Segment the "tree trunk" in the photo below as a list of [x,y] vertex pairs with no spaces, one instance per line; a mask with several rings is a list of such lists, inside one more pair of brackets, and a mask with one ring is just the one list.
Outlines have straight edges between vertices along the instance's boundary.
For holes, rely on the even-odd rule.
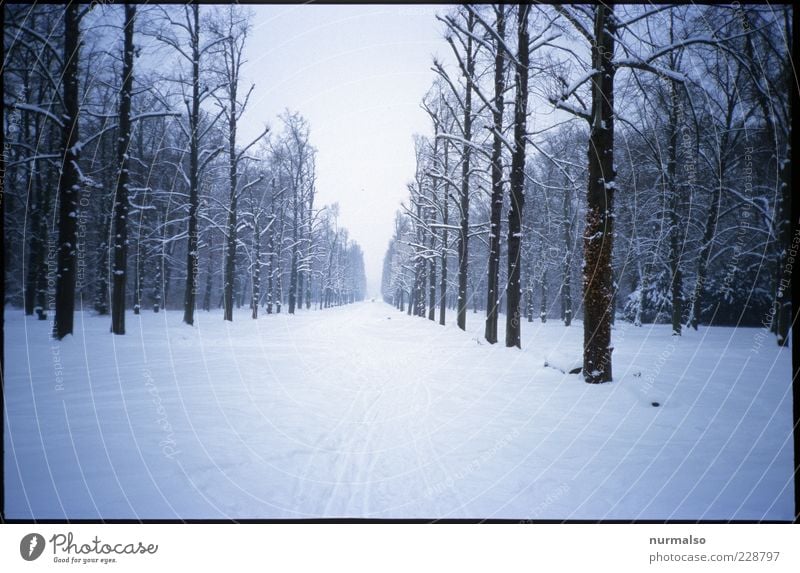
[[59,183],[59,217],[58,266],[56,278],[55,317],[53,328],[54,337],[60,340],[73,331],[76,280],[77,238],[77,221],[79,204],[80,176],[78,168],[79,152],[79,115],[78,70],[80,39],[79,5],[71,2],[65,9],[64,34],[64,64],[63,93],[65,122],[62,132],[62,149],[63,153]]
[[208,232],[208,253],[207,260],[206,281],[203,299],[202,307],[205,312],[210,312],[212,291],[213,287],[213,227]]
[[[698,265],[695,284],[692,294],[688,320],[690,325],[694,330],[698,328],[700,313],[705,295],[708,263],[716,233],[716,229],[721,208],[722,188],[724,184],[724,176],[727,165],[725,161],[721,156],[718,177],[718,184],[713,187],[702,240],[698,255]],[[727,134],[723,133],[721,137],[720,149],[725,149],[727,145]]]
[[548,290],[547,281],[547,270],[545,269],[542,274],[540,281],[541,292],[540,311],[540,319],[542,323],[546,323],[548,310],[547,305],[547,294]]
[[[46,260],[48,239],[47,219],[49,210],[49,193],[43,186],[42,182],[41,169],[46,167],[46,163],[33,161],[31,165],[31,194],[32,198],[30,212],[31,235],[28,262],[28,272],[25,284],[24,301],[25,315],[33,315],[35,311],[40,320],[46,318],[45,312],[47,280]],[[35,121],[36,126],[31,134],[30,127],[30,113],[23,112],[23,127],[22,132],[29,141],[39,141],[40,122]],[[26,81],[25,94],[29,93]]]
[[305,301],[307,311],[311,308],[312,299],[313,253],[313,235],[311,231],[311,224],[313,215],[312,211],[313,207],[313,187],[312,189],[307,220],[307,250],[306,248],[308,262],[307,266],[305,283],[306,287],[305,292]]
[[601,383],[612,381],[611,317],[613,292],[612,261],[613,229],[613,199],[615,183],[614,158],[614,68],[613,61],[615,24],[613,4],[595,6],[595,43],[592,47],[592,67],[600,72],[592,78],[592,103],[591,126],[588,156],[589,161],[586,222],[584,234],[584,261],[583,280],[584,302],[584,343],[583,374],[587,383]]
[[143,243],[139,242],[137,247],[136,264],[136,276],[134,292],[134,305],[133,310],[136,315],[140,314],[142,299],[142,295],[145,276],[145,249]]
[[[466,331],[468,264],[468,248],[469,206],[470,202],[469,190],[472,128],[472,102],[473,80],[475,64],[475,55],[473,51],[473,41],[472,36],[468,36],[466,42],[466,75],[465,80],[464,119],[463,124],[465,141],[463,147],[460,199],[460,230],[458,250],[459,263],[458,280],[458,296],[457,325],[461,329]],[[475,17],[470,12],[467,25],[469,32],[473,32],[475,27]]]
[[[428,319],[435,322],[436,298],[436,259],[432,254],[429,260],[428,278],[429,284],[429,300]],[[436,238],[432,229],[430,234],[429,249],[433,254]],[[431,220],[435,222],[435,216]]]
[[521,319],[520,310],[521,288],[521,266],[523,262],[521,256],[521,221],[524,207],[525,155],[527,119],[529,49],[528,21],[530,8],[529,4],[519,4],[517,20],[518,44],[517,64],[515,64],[515,86],[516,92],[514,108],[514,148],[512,159],[510,182],[510,205],[508,219],[508,284],[506,298],[507,305],[506,328],[506,347],[521,347]]
[[280,218],[280,230],[278,236],[278,243],[276,257],[276,274],[275,278],[276,284],[276,291],[274,300],[276,307],[275,314],[280,314],[283,302],[283,245],[285,225],[285,219],[282,212]]
[[[793,245],[792,233],[791,204],[792,181],[791,176],[791,126],[790,124],[786,155],[781,166],[779,203],[777,216],[778,220],[777,230],[780,251],[778,269],[778,276],[774,307],[776,327],[777,344],[782,347],[789,346],[789,333],[793,322],[792,317],[792,300],[790,282],[792,275],[791,271],[787,273],[789,253]],[[791,113],[791,97],[789,107]]]
[[236,252],[236,221],[237,199],[235,189],[236,180],[235,167],[231,166],[231,175],[230,209],[228,214],[226,246],[225,271],[223,300],[224,320],[233,321],[233,299]]
[[[439,324],[444,326],[446,322],[447,298],[448,244],[448,231],[447,226],[449,222],[449,183],[446,179],[443,186],[443,226],[442,233],[441,274],[440,291],[439,314]],[[444,140],[443,146],[444,162],[443,162],[445,176],[448,172],[448,160],[449,148],[448,141]]]
[[573,234],[572,225],[572,203],[570,183],[568,180],[567,185],[565,189],[562,214],[564,221],[563,225],[565,246],[565,254],[561,293],[562,297],[563,319],[565,326],[570,327],[573,313],[571,290],[571,275],[573,248],[572,238]]
[[251,307],[252,313],[251,315],[252,319],[257,319],[260,294],[260,250],[261,246],[259,221],[257,215],[254,215],[253,249],[254,257],[254,266],[252,276],[252,298]]
[[487,286],[487,300],[485,338],[491,345],[498,341],[498,317],[500,300],[499,287],[500,245],[501,220],[503,201],[502,135],[505,85],[504,76],[504,51],[503,43],[505,39],[505,6],[499,3],[496,8],[497,13],[494,73],[494,107],[492,111],[494,130],[491,164],[491,175],[492,183]]
[[199,7],[195,3],[192,7],[194,21],[191,36],[192,62],[192,96],[190,120],[190,148],[189,201],[186,280],[184,302],[184,313],[183,322],[193,326],[196,294],[196,287],[199,255],[198,250],[199,167],[198,159],[199,147],[200,84]]
[[290,277],[289,304],[288,314],[294,314],[295,309],[298,277],[298,259],[299,255],[298,248],[298,207],[299,200],[297,187],[295,187],[295,194],[293,218],[293,243],[292,247]]
[[[120,165],[114,207],[114,259],[112,309],[112,333],[120,335],[125,334],[125,310],[127,274],[129,193],[129,149],[131,138],[131,102],[133,85],[134,45],[133,40],[136,5],[125,3],[125,19],[122,76],[122,85],[120,93],[119,112],[118,159]],[[141,265],[141,257],[138,257],[138,264]]]
[[669,248],[669,261],[671,277],[672,332],[673,336],[680,336],[682,328],[682,313],[683,309],[682,292],[683,285],[682,272],[680,267],[681,249],[680,233],[681,227],[681,221],[678,215],[679,201],[679,191],[677,183],[677,171],[678,97],[676,82],[670,82],[671,90],[668,130],[668,142],[667,183],[668,187],[667,192],[669,199],[668,214],[670,223]]
[[274,278],[273,280],[274,268],[274,261],[275,257],[274,252],[275,216],[275,202],[276,198],[275,191],[275,181],[273,177],[272,184],[272,195],[270,205],[270,225],[268,233],[267,256],[267,289],[266,314],[272,314],[274,297],[273,290]]

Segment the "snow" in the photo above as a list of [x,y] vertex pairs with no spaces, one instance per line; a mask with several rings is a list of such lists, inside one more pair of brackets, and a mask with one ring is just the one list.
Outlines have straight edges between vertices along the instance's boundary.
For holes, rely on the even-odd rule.
[[327,310],[263,316],[254,322],[242,308],[230,324],[218,312],[197,312],[195,328],[182,325],[180,310],[127,316],[125,337],[109,335],[109,319],[84,312],[76,313],[76,334],[58,343],[49,338],[51,325],[10,307],[6,312],[5,430],[6,508],[9,519],[374,517],[379,518],[650,519],[792,519],[791,350],[771,344],[754,345],[763,329],[705,328],[672,338],[670,325],[636,327],[618,322],[613,331],[615,382],[596,386],[544,364],[546,359],[568,365],[581,357],[582,326],[579,320],[567,329],[558,320],[523,324],[523,351],[482,343],[483,314],[468,314],[468,332],[401,313],[387,304],[366,302]]

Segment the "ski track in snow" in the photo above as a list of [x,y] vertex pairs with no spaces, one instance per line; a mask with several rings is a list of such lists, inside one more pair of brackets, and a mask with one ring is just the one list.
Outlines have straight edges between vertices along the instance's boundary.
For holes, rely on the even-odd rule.
[[756,346],[758,328],[708,328],[687,332],[676,344],[668,325],[615,327],[614,383],[587,386],[580,377],[559,372],[581,357],[581,321],[568,328],[557,322],[523,324],[523,351],[483,342],[483,314],[468,314],[468,332],[401,313],[377,301],[324,310],[299,310],[296,315],[263,315],[255,322],[243,308],[232,323],[224,323],[219,312],[199,313],[196,327],[182,325],[180,311],[128,315],[128,336],[111,337],[108,318],[79,312],[76,335],[58,344],[49,339],[50,324],[9,308],[6,313],[5,430],[6,508],[9,519],[389,518],[628,519],[792,519],[791,386],[790,349],[777,349],[771,336]]

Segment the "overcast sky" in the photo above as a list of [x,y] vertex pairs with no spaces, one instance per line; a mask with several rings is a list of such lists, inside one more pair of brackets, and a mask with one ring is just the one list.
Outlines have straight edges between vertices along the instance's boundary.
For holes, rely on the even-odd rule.
[[312,143],[317,149],[317,205],[340,203],[340,222],[364,250],[370,296],[378,296],[383,256],[392,232],[394,213],[407,195],[406,185],[414,175],[413,134],[431,132],[429,118],[418,105],[434,78],[430,69],[434,53],[445,57],[450,49],[441,35],[441,26],[434,14],[448,9],[444,6],[347,6],[297,5],[293,6],[252,6],[255,16],[247,47],[246,81],[257,84],[240,128],[240,140],[245,143],[256,136],[265,122],[278,129],[277,115],[286,108],[298,111],[310,121]]

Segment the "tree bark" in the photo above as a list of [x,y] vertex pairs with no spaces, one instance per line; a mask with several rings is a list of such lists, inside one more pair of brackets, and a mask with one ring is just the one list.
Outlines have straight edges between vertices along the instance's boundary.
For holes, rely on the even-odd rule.
[[601,383],[612,381],[611,312],[613,293],[612,258],[613,234],[613,201],[615,182],[614,159],[614,78],[615,70],[613,62],[615,24],[613,4],[595,6],[595,25],[594,36],[596,41],[592,47],[592,67],[600,72],[592,78],[592,109],[588,158],[589,162],[586,221],[584,235],[584,260],[583,281],[584,303],[584,343],[583,374],[587,383]]
[[521,255],[522,234],[521,223],[524,206],[525,158],[528,88],[529,48],[529,39],[528,22],[530,5],[520,3],[518,9],[517,23],[518,43],[517,63],[515,67],[514,142],[510,180],[510,205],[508,217],[508,284],[506,297],[507,307],[505,343],[507,347],[521,347],[521,316],[520,312],[521,292],[521,267],[523,263]]
[[199,11],[198,5],[194,4],[191,8],[193,12],[193,30],[191,34],[192,66],[192,95],[190,121],[190,148],[189,201],[186,279],[184,302],[184,313],[183,322],[193,326],[196,296],[196,287],[199,255],[198,250],[199,167],[198,159],[199,147],[200,84],[200,55],[199,36],[200,32]]
[[266,314],[272,314],[273,306],[274,261],[275,257],[274,250],[275,222],[275,203],[276,199],[275,186],[275,180],[273,177],[271,185],[272,193],[270,203],[270,225],[268,233],[267,254],[267,291]]
[[[790,124],[786,155],[781,166],[780,177],[780,186],[778,212],[778,238],[780,250],[779,256],[778,275],[775,299],[775,313],[777,344],[782,347],[789,346],[789,334],[792,324],[792,300],[790,283],[793,273],[786,273],[792,243],[791,194],[792,190],[791,167],[791,126]],[[791,96],[790,98],[789,116],[791,119]]]
[[296,297],[298,277],[298,259],[299,255],[298,248],[298,212],[300,200],[298,196],[299,190],[296,185],[294,191],[295,195],[294,199],[293,222],[293,241],[291,259],[289,301],[288,314],[294,314],[296,302]]
[[496,343],[498,338],[498,317],[500,300],[499,283],[501,218],[503,203],[503,195],[502,136],[505,82],[504,77],[504,51],[503,42],[505,38],[505,6],[499,3],[496,8],[497,13],[494,73],[494,107],[492,111],[494,130],[491,165],[491,175],[492,183],[489,243],[485,337],[490,344]]
[[80,6],[76,3],[69,3],[65,9],[64,32],[64,66],[63,89],[64,111],[65,120],[62,132],[62,149],[63,153],[59,183],[59,218],[58,265],[56,277],[55,312],[53,334],[56,339],[61,340],[67,335],[73,333],[74,309],[76,284],[76,266],[78,249],[77,240],[77,221],[79,205],[80,179],[78,164],[80,150],[78,145],[79,139],[79,116],[80,106],[78,86],[78,68],[80,44],[80,27],[79,14]]
[[[114,207],[114,258],[112,306],[112,333],[120,335],[125,335],[125,312],[128,248],[129,178],[129,149],[131,138],[131,104],[133,85],[134,45],[134,24],[136,12],[136,5],[125,3],[125,16],[122,79],[122,85],[120,93],[118,150],[119,172]],[[141,257],[138,257],[138,264],[141,265]]]
[[[439,324],[444,326],[446,324],[447,294],[448,248],[448,231],[447,226],[449,223],[449,182],[445,179],[443,187],[443,227],[442,231],[441,276],[440,289],[439,312]],[[448,159],[449,149],[448,141],[444,140],[443,147],[444,159],[443,163],[445,176],[448,172]]]
[[[466,42],[466,72],[465,82],[464,117],[463,124],[465,141],[463,147],[460,201],[460,231],[458,249],[459,264],[458,281],[458,296],[457,325],[461,329],[466,331],[468,267],[468,248],[469,206],[470,202],[469,191],[472,127],[472,99],[475,58],[472,36],[468,36]],[[470,33],[474,31],[475,25],[475,18],[471,12],[468,17],[467,28]]]
[[674,82],[670,82],[670,105],[668,125],[668,158],[666,175],[668,188],[667,193],[669,200],[668,213],[670,224],[669,247],[669,261],[671,277],[672,332],[673,336],[680,336],[682,328],[682,313],[683,309],[682,292],[683,286],[682,271],[680,267],[681,244],[680,239],[681,222],[678,215],[679,201],[679,189],[677,183],[677,169],[678,99],[677,87]]
[[251,315],[252,319],[257,319],[260,294],[260,251],[261,247],[260,228],[258,214],[254,214],[253,248],[254,258],[254,266],[252,276],[252,298],[251,307],[252,313]]
[[570,327],[573,313],[573,309],[571,291],[571,275],[573,250],[572,235],[573,237],[572,222],[572,200],[571,195],[570,182],[567,180],[567,187],[565,188],[562,213],[564,222],[563,227],[565,247],[565,253],[561,295],[562,293],[563,320],[565,326]]
[[233,321],[233,292],[237,243],[236,236],[238,197],[238,180],[236,152],[237,110],[237,104],[236,100],[238,79],[235,65],[230,69],[232,75],[229,79],[229,136],[228,140],[229,152],[229,177],[230,193],[228,214],[224,288],[224,320]]

